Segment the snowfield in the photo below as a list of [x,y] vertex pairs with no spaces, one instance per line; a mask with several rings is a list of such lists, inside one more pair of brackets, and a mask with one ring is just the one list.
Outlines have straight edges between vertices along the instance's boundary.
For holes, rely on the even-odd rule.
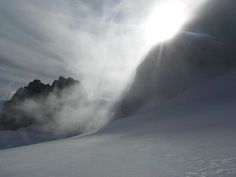
[[219,78],[207,83],[200,84],[187,90],[177,98],[162,105],[156,100],[153,101],[135,115],[129,118],[114,121],[98,132],[77,137],[10,149],[0,151],[0,177],[41,177],[45,176],[50,177],[236,177],[236,143],[235,139],[236,131],[236,93],[234,93],[236,88],[236,73],[232,74]]

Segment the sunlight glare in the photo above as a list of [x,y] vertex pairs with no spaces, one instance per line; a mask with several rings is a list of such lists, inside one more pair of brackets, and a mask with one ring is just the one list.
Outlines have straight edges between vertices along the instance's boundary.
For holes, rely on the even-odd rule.
[[156,44],[157,43],[170,39],[175,36],[185,23],[187,22],[189,15],[184,4],[178,1],[172,1],[170,2],[158,5],[151,13],[147,19],[144,26],[145,26],[144,32],[147,44],[147,45],[151,46]]

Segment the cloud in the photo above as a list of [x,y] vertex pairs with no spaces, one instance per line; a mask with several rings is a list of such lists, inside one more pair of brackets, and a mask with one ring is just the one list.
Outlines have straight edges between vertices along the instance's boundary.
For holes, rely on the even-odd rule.
[[[36,1],[36,0],[11,0],[0,2],[0,20],[1,24],[0,35],[0,53],[1,73],[0,80],[7,80],[18,83],[18,86],[23,85],[33,79],[38,78],[46,82],[51,81],[61,75],[74,77],[83,81],[81,82],[93,92],[100,90],[102,96],[103,89],[115,92],[121,88],[127,80],[141,57],[144,53],[143,43],[140,29],[134,27],[138,22],[136,13],[141,2],[137,1],[138,5],[134,6],[135,2],[127,1],[92,1],[58,0],[55,4],[55,1],[49,0]],[[4,95],[6,93],[1,91],[0,95]],[[104,85],[102,89],[99,83]]]
[[[76,129],[82,132],[100,127],[107,122],[110,115],[109,109],[111,105],[102,105],[101,99],[108,99],[111,103],[121,94],[142,57],[145,52],[144,43],[142,37],[142,31],[138,27],[140,6],[144,0],[136,1],[110,1],[60,0],[56,1],[48,0],[8,0],[10,1],[0,2],[0,21],[1,25],[0,34],[0,95],[3,99],[8,98],[12,95],[17,88],[25,85],[33,79],[40,79],[44,82],[50,82],[62,75],[66,77],[70,76],[80,81],[88,94],[90,100],[89,105],[84,98],[78,99],[78,96],[83,95],[78,88],[69,91],[59,98],[52,94],[42,103],[40,100],[30,99],[19,105],[19,108],[30,115],[34,115],[37,119],[42,121],[46,118],[48,113],[63,102],[64,104],[61,109],[54,113],[53,118],[55,122],[44,124],[43,128],[56,132],[68,134]],[[45,105],[48,110],[49,111],[45,111]]]
[[[50,82],[55,79],[60,75],[66,76],[71,76],[81,81],[92,95],[100,96],[110,92],[110,95],[119,93],[130,78],[132,73],[142,58],[146,51],[143,30],[142,26],[140,26],[150,13],[150,9],[158,2],[153,0],[148,1],[144,0],[93,0],[89,1],[85,0],[57,0],[56,2],[52,0],[9,0],[0,2],[0,21],[1,25],[0,34],[0,80],[8,80],[15,83],[18,87],[24,85],[35,78],[40,79],[45,82]],[[5,96],[5,92],[0,92],[1,97]]]
[[[54,133],[52,134],[67,136],[76,135],[93,130],[93,131],[98,129],[105,125],[109,120],[109,119],[112,114],[110,110],[110,104],[101,100],[89,100],[86,94],[80,84],[59,91],[56,89],[52,92],[46,97],[41,97],[29,98],[25,100],[20,104],[14,105],[13,110],[18,110],[20,114],[16,115],[14,112],[13,114],[17,121],[23,123],[28,120],[28,116],[32,122],[31,128],[37,130],[45,132]],[[22,117],[20,113],[24,113]]]
[[[24,85],[35,78],[40,79],[44,82],[50,82],[62,75],[66,77],[71,76],[81,81],[88,93],[90,97],[101,98],[108,98],[113,101],[121,94],[146,51],[142,28],[140,26],[149,14],[151,7],[158,1],[152,0],[148,1],[144,0],[122,0],[118,1],[114,0],[50,0],[9,0],[5,1],[0,1],[0,85],[0,98],[5,98],[19,87]],[[59,119],[66,125],[65,118],[69,112],[73,113],[69,118],[71,123],[78,115],[82,115],[88,112],[97,113],[99,110],[89,110],[83,106],[80,110],[68,107],[64,107],[58,114]],[[98,109],[96,105],[88,109]],[[81,122],[83,118],[96,114],[88,114],[89,116],[82,116]],[[34,110],[31,106],[29,110]]]

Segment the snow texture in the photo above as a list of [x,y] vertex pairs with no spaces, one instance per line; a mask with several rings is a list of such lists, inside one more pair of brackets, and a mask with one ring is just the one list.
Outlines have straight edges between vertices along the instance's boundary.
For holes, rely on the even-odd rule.
[[200,84],[190,89],[171,102],[161,105],[155,100],[132,117],[114,121],[98,132],[67,139],[54,141],[28,146],[9,149],[0,151],[0,177],[40,177],[44,176],[57,177],[152,177],[236,177],[236,143],[235,139],[236,127],[236,121],[235,117],[236,113],[236,101],[234,92],[236,88],[235,79],[235,73],[219,78],[207,83]]

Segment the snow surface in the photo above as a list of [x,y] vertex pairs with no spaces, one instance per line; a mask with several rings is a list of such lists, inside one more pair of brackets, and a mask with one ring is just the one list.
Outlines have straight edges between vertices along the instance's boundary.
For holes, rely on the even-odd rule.
[[[162,107],[156,99],[132,117],[114,121],[98,132],[77,137],[10,149],[0,150],[0,177],[41,177],[45,176],[50,177],[157,177],[236,177],[236,143],[235,139],[236,127],[236,100],[233,93],[236,89],[235,78],[235,73],[231,75],[216,79],[208,83],[203,83],[188,90],[173,101],[165,103]],[[222,99],[211,99],[218,97],[220,93]],[[223,93],[221,88],[225,88]]]
[[4,131],[0,131],[0,150],[3,149],[21,146],[39,143],[42,142],[48,141],[65,138],[65,136],[61,135],[56,135],[52,133],[48,132],[35,130],[34,128],[22,128],[16,131],[12,131],[8,130]]

